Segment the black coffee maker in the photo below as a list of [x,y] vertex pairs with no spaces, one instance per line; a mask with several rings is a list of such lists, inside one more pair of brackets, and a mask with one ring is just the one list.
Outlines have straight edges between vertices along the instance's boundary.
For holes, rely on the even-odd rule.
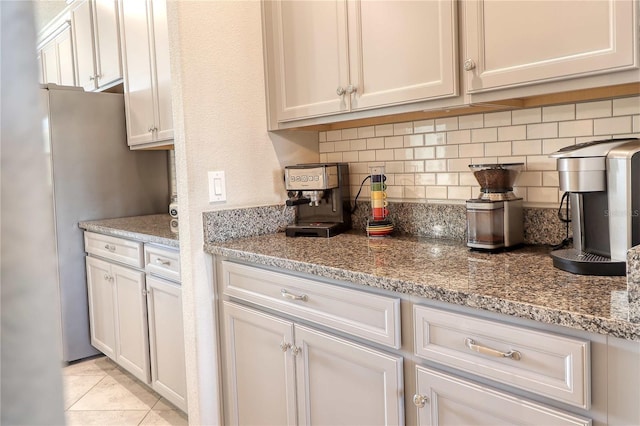
[[285,187],[288,192],[287,206],[295,206],[296,210],[295,223],[286,227],[286,235],[290,237],[307,236],[330,237],[345,231],[351,228],[350,196],[348,163],[312,163],[285,167]]

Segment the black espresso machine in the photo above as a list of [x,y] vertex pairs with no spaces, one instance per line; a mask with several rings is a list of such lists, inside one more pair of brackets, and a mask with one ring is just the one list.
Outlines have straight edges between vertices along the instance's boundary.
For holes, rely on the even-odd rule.
[[348,163],[313,163],[311,164],[302,164],[285,167],[285,187],[288,192],[287,206],[295,206],[296,210],[295,223],[286,227],[286,235],[290,237],[305,236],[330,237],[347,230],[351,228],[350,193]]
[[577,274],[590,275],[626,275],[626,258],[628,249],[640,243],[640,139],[629,139],[612,139],[589,142],[568,146],[550,155],[557,160],[560,189],[569,193],[573,239],[573,248],[551,251],[553,263],[557,268]]

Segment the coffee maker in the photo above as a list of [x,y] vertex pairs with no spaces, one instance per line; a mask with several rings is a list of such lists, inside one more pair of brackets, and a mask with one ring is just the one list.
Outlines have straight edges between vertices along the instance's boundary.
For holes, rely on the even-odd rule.
[[573,236],[573,248],[551,251],[554,266],[560,269],[581,275],[625,275],[627,250],[640,243],[640,139],[626,138],[594,141],[565,147],[549,156],[557,159],[560,189],[570,194],[569,198]]
[[505,163],[503,164],[473,164],[469,166],[481,187],[481,192],[478,198],[466,200],[467,222],[467,246],[473,249],[488,251],[498,251],[516,247],[522,244],[524,240],[523,229],[523,199],[513,194],[513,184],[524,163]]
[[295,224],[286,227],[286,235],[290,237],[307,236],[330,237],[347,230],[351,228],[351,218],[348,163],[314,163],[312,164],[302,164],[285,167],[285,187],[288,192],[287,206],[296,206]]

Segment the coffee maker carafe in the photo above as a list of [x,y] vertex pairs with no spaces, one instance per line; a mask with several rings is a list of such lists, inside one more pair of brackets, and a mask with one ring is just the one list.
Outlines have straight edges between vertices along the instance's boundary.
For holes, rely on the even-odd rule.
[[523,211],[522,207],[523,199],[513,194],[513,184],[523,163],[506,163],[502,164],[473,164],[469,166],[481,187],[481,192],[478,198],[466,200],[467,216],[467,246],[473,249],[492,251],[496,251],[515,247],[522,244],[524,240],[523,231]]
[[610,139],[588,142],[565,147],[549,156],[557,159],[560,189],[569,193],[573,239],[573,248],[556,250],[551,253],[554,266],[560,269],[581,275],[626,275],[626,250],[640,243],[640,139]]
[[312,164],[303,164],[285,167],[285,187],[288,192],[287,206],[296,206],[295,223],[286,227],[286,235],[290,237],[307,236],[330,237],[347,230],[351,228],[351,218],[348,163],[314,163]]

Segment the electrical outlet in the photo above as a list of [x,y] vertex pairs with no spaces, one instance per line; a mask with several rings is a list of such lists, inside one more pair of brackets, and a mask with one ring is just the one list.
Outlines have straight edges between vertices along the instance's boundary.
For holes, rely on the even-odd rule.
[[224,171],[208,171],[209,195],[209,202],[213,203],[226,201],[226,188],[225,175]]

